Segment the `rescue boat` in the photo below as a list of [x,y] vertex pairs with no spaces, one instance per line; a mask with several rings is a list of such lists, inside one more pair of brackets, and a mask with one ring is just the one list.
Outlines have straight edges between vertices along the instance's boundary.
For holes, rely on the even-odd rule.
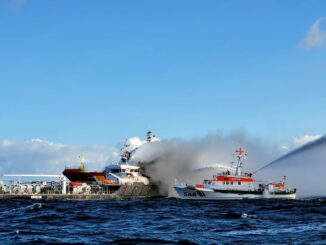
[[200,199],[217,200],[240,199],[280,198],[287,199],[296,199],[296,189],[287,188],[285,184],[285,176],[280,183],[264,183],[253,180],[251,172],[242,174],[243,163],[247,156],[246,152],[241,147],[235,151],[237,160],[235,170],[235,174],[231,174],[230,169],[217,175],[214,175],[212,179],[208,180],[204,180],[202,184],[191,185],[185,184],[175,184],[174,188],[181,199]]
[[287,188],[285,183],[286,179],[286,176],[284,176],[282,180],[278,183],[271,182],[264,185],[263,187],[264,191],[263,194],[263,198],[264,198],[271,199],[269,198],[278,199],[295,199],[296,197],[296,189]]

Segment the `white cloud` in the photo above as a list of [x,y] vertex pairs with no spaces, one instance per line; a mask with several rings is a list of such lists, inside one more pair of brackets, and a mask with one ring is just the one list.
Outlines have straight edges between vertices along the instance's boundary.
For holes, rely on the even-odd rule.
[[146,141],[142,141],[139,137],[131,137],[133,138],[128,138],[126,141],[124,149],[130,151],[131,151],[137,148],[143,144],[147,142]]
[[86,160],[85,166],[90,170],[102,170],[108,162],[117,161],[119,158],[120,153],[119,149],[113,147],[99,146],[90,146],[68,145],[46,141],[39,139],[34,139],[27,141],[16,141],[4,140],[0,141],[0,168],[2,173],[32,173],[57,174],[62,172],[66,166],[78,166],[79,161],[78,156],[83,155]]
[[305,49],[311,49],[317,47],[323,46],[326,42],[326,30],[322,30],[321,25],[324,21],[325,23],[325,18],[321,17],[320,17],[313,23],[308,32],[302,41],[301,40],[300,47],[301,47]]
[[6,139],[4,140],[1,142],[0,141],[0,146],[4,147],[8,147],[12,146],[13,142],[9,140]]
[[21,9],[26,5],[27,1],[28,0],[10,0],[9,3],[9,7],[13,10],[17,10]]
[[321,135],[303,135],[305,136],[294,137],[293,140],[293,145],[294,147],[298,147],[310,142],[316,140],[321,137],[323,136]]
[[278,148],[281,152],[285,152],[289,151],[289,147],[285,145],[281,146]]

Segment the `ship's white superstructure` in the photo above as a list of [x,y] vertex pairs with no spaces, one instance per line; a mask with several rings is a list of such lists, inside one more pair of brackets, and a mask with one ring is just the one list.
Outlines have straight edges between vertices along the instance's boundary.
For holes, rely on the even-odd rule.
[[132,165],[126,164],[114,164],[107,166],[104,170],[106,174],[106,179],[109,184],[109,182],[114,183],[120,185],[138,183],[142,183],[148,186],[149,182],[149,181],[147,177],[141,175],[140,172],[140,167]]
[[264,188],[263,194],[263,198],[270,199],[270,198],[277,199],[295,199],[296,197],[296,189],[287,188],[285,183],[286,179],[286,176],[284,176],[282,180],[278,183],[270,182],[266,184],[263,185],[263,190]]
[[137,150],[140,147],[144,144],[148,144],[153,142],[160,141],[151,131],[147,131],[146,140],[137,147],[132,149],[127,139],[121,151],[121,160],[116,164],[113,163],[105,167],[104,171],[106,176],[106,179],[95,177],[97,181],[100,185],[115,186],[128,185],[136,183],[141,183],[145,185],[149,185],[149,178],[145,176],[141,173],[141,167],[129,161],[131,157]]

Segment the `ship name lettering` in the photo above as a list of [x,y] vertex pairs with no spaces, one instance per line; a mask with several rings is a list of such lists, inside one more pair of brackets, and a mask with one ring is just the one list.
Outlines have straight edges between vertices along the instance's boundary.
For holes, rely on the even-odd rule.
[[194,192],[184,192],[184,196],[191,197],[195,197],[196,195],[196,193]]

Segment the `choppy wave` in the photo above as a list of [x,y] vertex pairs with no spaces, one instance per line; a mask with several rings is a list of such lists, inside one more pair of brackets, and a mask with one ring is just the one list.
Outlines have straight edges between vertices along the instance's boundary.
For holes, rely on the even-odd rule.
[[235,201],[189,201],[167,198],[165,199],[123,200],[115,201],[62,201],[4,200],[0,201],[0,240],[2,244],[51,244],[56,243],[79,244],[101,244],[105,243],[118,244],[228,244],[234,243],[277,244],[287,243],[308,244],[325,244],[326,238],[326,199],[322,198],[299,200],[257,200]]

